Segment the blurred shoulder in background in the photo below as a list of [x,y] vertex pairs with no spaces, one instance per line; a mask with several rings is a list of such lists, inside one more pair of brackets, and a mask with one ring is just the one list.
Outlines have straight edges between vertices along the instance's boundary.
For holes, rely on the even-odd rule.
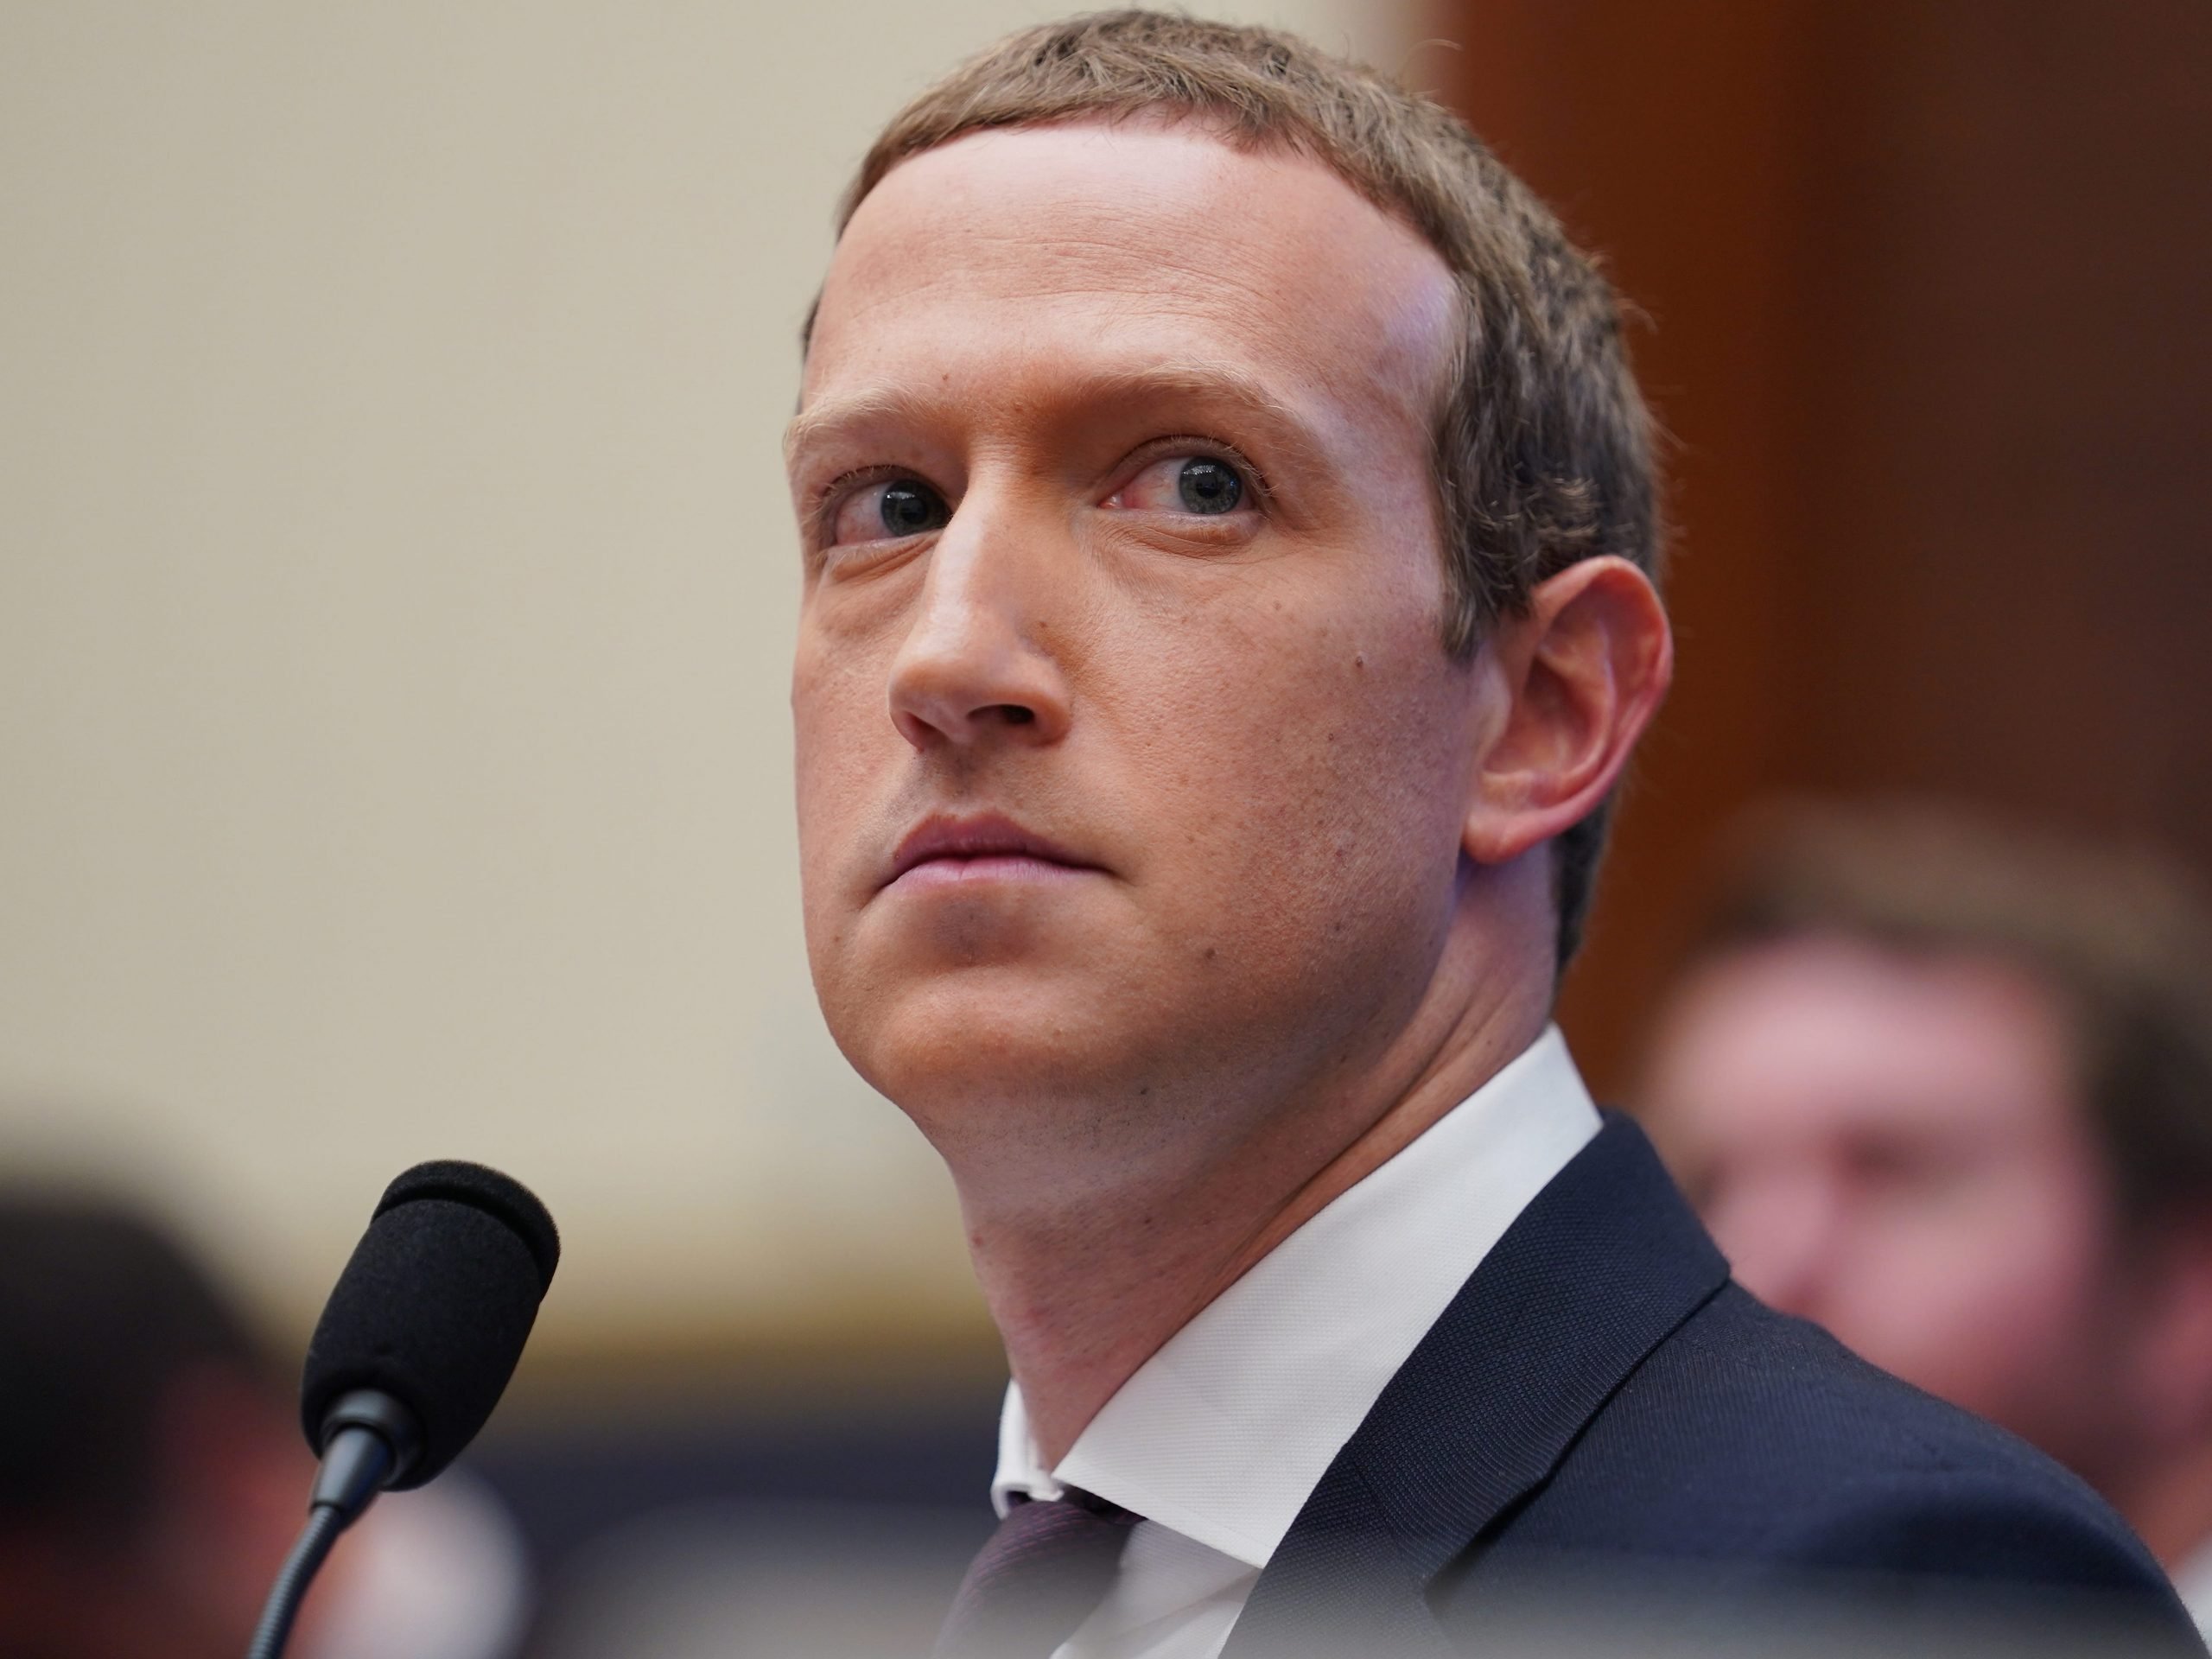
[[1775,808],[1743,825],[1703,929],[1650,1036],[1642,1070],[1640,1113],[1747,1288],[1777,1307],[1815,1321],[1875,1363],[2021,1434],[2096,1484],[2165,1563],[2202,1627],[2212,1624],[2212,928],[2203,893],[2187,872],[2150,855],[2082,846],[1940,805]]

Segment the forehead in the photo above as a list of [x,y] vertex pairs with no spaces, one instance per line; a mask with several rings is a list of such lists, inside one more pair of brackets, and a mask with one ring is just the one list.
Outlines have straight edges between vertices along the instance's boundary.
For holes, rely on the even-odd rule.
[[1910,957],[1852,939],[1812,938],[1745,950],[1717,959],[1689,980],[1662,1027],[1651,1082],[1655,1104],[1671,1128],[1728,1143],[1877,1129],[1939,1135],[1970,1131],[2038,1135],[2075,1117],[2068,1026],[2057,999],[2024,972],[1997,958],[1966,954]]
[[1020,374],[1060,379],[1093,368],[1116,373],[1190,360],[1236,361],[1281,384],[1397,410],[1431,409],[1456,315],[1455,289],[1441,259],[1411,227],[1375,207],[1323,163],[1282,149],[1241,150],[1186,123],[1088,123],[974,133],[901,162],[863,201],[841,239],[826,282],[808,357],[805,397],[832,384],[930,372],[948,382],[965,374]]

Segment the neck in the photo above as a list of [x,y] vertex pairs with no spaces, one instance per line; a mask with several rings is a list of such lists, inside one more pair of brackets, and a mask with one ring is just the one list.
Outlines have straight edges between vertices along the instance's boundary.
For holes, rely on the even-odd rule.
[[1308,1098],[1274,1102],[1255,1118],[1260,1132],[1188,1160],[1181,1178],[1135,1192],[1108,1186],[1044,1213],[982,1215],[969,1202],[969,1238],[979,1282],[1004,1342],[1045,1465],[1058,1464],[1100,1408],[1170,1336],[1332,1201],[1393,1158],[1535,1041],[1548,1018],[1548,982],[1522,976],[1478,979],[1467,994],[1415,1015],[1352,1088],[1315,1086]]

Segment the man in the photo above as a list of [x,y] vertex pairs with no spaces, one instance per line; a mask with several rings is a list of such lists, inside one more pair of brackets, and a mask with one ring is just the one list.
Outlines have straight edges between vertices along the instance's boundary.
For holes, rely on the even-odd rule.
[[1442,109],[1280,35],[1118,12],[1018,34],[921,94],[863,162],[813,320],[787,455],[804,562],[793,691],[805,915],[817,990],[842,1048],[944,1156],[1012,1371],[995,1493],[1005,1519],[954,1606],[940,1652],[1147,1656],[1490,1649],[1538,1582],[1594,1573],[1732,1605],[1802,1577],[1950,1574],[2056,1586],[2111,1603],[2152,1637],[2185,1626],[2152,1564],[2115,1519],[2055,1467],[1888,1381],[1740,1294],[1632,1128],[1599,1122],[1548,1015],[1590,890],[1604,803],[1669,681],[1672,647],[1656,595],[1649,442],[1606,288],[1541,207]]
[[1818,1322],[1872,1362],[2022,1434],[2097,1485],[2171,1569],[2201,1624],[2212,1624],[2212,927],[2190,883],[2155,861],[2066,846],[1940,808],[1891,807],[1803,812],[1770,823],[1738,859],[1695,958],[1654,1033],[1644,1095],[1646,1119],[1746,1287],[1774,1306]]

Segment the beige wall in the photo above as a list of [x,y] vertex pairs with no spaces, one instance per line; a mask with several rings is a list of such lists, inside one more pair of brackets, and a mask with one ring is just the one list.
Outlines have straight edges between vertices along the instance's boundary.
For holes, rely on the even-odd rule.
[[[926,1147],[842,1065],[815,1013],[798,941],[785,695],[796,569],[775,445],[795,390],[795,332],[827,249],[830,204],[874,124],[930,74],[1000,29],[1061,9],[1018,1],[332,5],[138,3],[0,9],[0,1160],[22,1168],[88,1168],[149,1185],[290,1319],[312,1313],[385,1179],[423,1156],[473,1156],[511,1168],[542,1192],[569,1243],[545,1328],[554,1344],[804,1331],[812,1306],[879,1305],[941,1327],[976,1319],[950,1195]],[[1383,61],[1403,60],[1400,13],[1344,0],[1236,5]]]

